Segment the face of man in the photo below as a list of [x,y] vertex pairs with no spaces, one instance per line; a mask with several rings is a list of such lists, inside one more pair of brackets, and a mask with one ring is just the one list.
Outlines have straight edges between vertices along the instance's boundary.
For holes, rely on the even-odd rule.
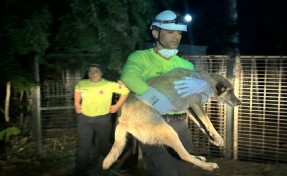
[[177,49],[180,43],[182,35],[182,31],[172,30],[170,30],[160,29],[160,33],[158,30],[153,30],[152,33],[153,37],[157,39],[158,39],[159,36],[159,40],[156,45],[157,49],[167,48],[168,49]]
[[96,67],[89,67],[88,72],[89,79],[94,82],[97,82],[101,80],[102,78],[102,72],[100,68]]

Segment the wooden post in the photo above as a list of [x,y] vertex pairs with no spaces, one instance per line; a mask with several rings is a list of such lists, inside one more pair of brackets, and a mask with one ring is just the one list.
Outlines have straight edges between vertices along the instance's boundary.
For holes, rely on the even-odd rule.
[[33,137],[36,141],[38,152],[39,153],[43,152],[42,151],[42,135],[41,116],[41,107],[40,87],[39,82],[40,84],[39,68],[39,64],[38,62],[39,56],[35,56],[34,61],[34,73],[36,85],[32,88],[32,114],[33,130],[32,128]]
[[[234,137],[233,139],[234,131],[234,125],[233,127],[234,121],[234,117],[233,119],[234,112],[234,108],[229,106],[227,106],[226,119],[226,143],[225,158],[228,159],[233,159],[233,143]],[[234,58],[230,58],[230,56],[227,60],[227,79],[232,83],[233,78],[233,74]]]
[[5,122],[8,122],[6,123],[10,122],[9,112],[10,106],[11,89],[11,85],[10,82],[7,82],[6,85],[6,91],[5,106]]

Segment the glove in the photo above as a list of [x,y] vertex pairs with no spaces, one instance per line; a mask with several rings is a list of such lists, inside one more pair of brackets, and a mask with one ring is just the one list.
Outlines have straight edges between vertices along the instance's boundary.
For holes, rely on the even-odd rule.
[[153,108],[158,111],[161,115],[166,114],[166,113],[174,110],[175,109],[173,105],[171,103],[166,97],[166,96],[159,92],[155,89],[152,87],[148,87],[148,90],[142,95],[136,95],[137,98],[142,101],[149,106]]
[[185,79],[184,80],[174,81],[174,88],[176,89],[177,93],[183,97],[186,97],[193,94],[199,94],[208,91],[208,93],[211,89],[212,91],[211,87],[207,81],[200,79],[192,77],[185,77]]

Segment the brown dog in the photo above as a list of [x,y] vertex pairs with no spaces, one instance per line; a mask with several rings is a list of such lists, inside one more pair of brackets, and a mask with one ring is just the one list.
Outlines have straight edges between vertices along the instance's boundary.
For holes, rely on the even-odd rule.
[[[199,158],[191,155],[186,151],[173,128],[169,126],[157,111],[143,103],[143,102],[137,99],[132,92],[122,107],[122,113],[118,120],[115,132],[115,141],[111,150],[105,158],[102,167],[107,170],[118,158],[125,146],[127,133],[131,134],[143,143],[158,145],[166,145],[174,149],[182,159],[204,169],[212,171],[214,169],[218,168],[218,164],[205,162],[204,156]],[[196,72],[185,69],[178,68],[149,80],[148,84],[167,96],[167,97],[176,108],[179,111],[186,110],[188,115],[200,128],[208,137],[213,144],[217,146],[223,146],[223,140],[220,135],[219,135],[210,121],[202,106],[201,97],[200,95],[196,94],[183,98],[179,95],[177,93],[173,86],[174,81],[182,79],[187,76],[191,76],[208,81],[212,87],[215,97],[212,98],[232,106],[236,106],[240,104],[240,102],[234,94],[232,84],[225,78],[217,74],[210,74],[204,71]]]

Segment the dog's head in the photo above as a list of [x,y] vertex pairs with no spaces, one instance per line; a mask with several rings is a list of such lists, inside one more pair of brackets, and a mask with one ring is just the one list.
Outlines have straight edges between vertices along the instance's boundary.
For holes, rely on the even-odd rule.
[[212,76],[215,80],[215,87],[216,89],[214,93],[217,100],[227,104],[232,107],[237,106],[241,104],[241,101],[235,96],[233,86],[227,79],[222,76],[218,74],[212,74]]

